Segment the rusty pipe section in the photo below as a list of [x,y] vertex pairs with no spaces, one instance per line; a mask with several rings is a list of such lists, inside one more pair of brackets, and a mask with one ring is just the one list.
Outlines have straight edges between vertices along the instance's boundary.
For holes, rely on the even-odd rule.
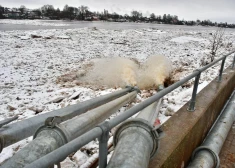
[[60,109],[33,117],[28,119],[4,126],[0,129],[0,152],[1,152],[3,148],[13,144],[28,137],[33,135],[38,128],[43,125],[45,121],[48,117],[59,116],[63,116],[64,121],[86,112],[89,110],[93,109],[101,105],[109,102],[130,92],[134,90],[134,88],[132,87],[128,87],[126,88],[118,91],[92,99],[73,105]]
[[218,155],[219,154],[222,147],[231,128],[235,119],[235,91],[234,91],[222,113],[213,127],[205,139],[201,146],[197,148],[194,152],[192,156],[193,161],[189,164],[188,168],[202,167],[205,168],[215,168],[213,167],[219,168],[219,163],[220,163]]
[[49,153],[63,145],[71,141],[86,132],[90,130],[100,123],[106,119],[127,103],[132,101],[137,95],[137,90],[130,93],[99,107],[89,111],[88,112],[59,124],[55,123],[51,123],[42,127],[37,131],[35,135],[35,139],[6,162],[1,167],[13,168],[17,167],[20,168],[24,167],[29,164],[43,156]]
[[155,102],[148,106],[139,113],[136,118],[123,123],[116,132],[114,136],[114,143],[115,149],[110,161],[107,166],[107,168],[128,168],[132,167],[139,168],[147,168],[149,163],[150,158],[155,155],[158,148],[158,138],[159,136],[157,131],[154,127],[154,123],[158,116],[160,106],[162,99],[160,99],[156,102]]

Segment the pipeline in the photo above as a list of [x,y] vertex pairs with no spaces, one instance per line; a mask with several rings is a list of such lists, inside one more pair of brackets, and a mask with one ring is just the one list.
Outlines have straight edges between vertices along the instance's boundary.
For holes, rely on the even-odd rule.
[[[25,167],[26,168],[36,168],[34,167],[41,168],[48,167],[54,165],[54,164],[62,161],[69,155],[74,152],[75,152],[85,145],[89,142],[96,138],[101,137],[104,132],[105,131],[101,128],[106,126],[107,131],[112,128],[116,126],[125,120],[141,110],[145,107],[147,107],[155,102],[161,98],[162,96],[157,97],[155,98],[148,98],[149,101],[145,101],[135,106],[114,118],[109,121],[106,121],[94,128],[80,136],[71,141],[57,149],[50,153],[33,162]],[[160,92],[164,91],[163,94],[166,93],[165,89]]]
[[101,105],[111,101],[126,94],[134,89],[133,87],[127,87],[127,88],[105,95],[89,100],[73,105],[57,110],[43,114],[24,120],[11,124],[4,126],[0,129],[0,152],[1,152],[3,148],[13,144],[28,137],[33,135],[38,128],[43,125],[45,121],[48,117],[59,116],[63,116],[63,118],[61,118],[61,122],[72,118],[83,113],[84,113]]
[[157,131],[154,127],[154,124],[158,116],[160,106],[162,99],[160,99],[156,102],[155,102],[144,109],[138,114],[136,118],[125,122],[119,127],[114,136],[114,143],[115,149],[113,154],[108,164],[107,168],[127,168],[131,167],[140,168],[147,168],[149,163],[150,158],[151,158],[156,154],[158,147],[158,141],[159,135]]
[[219,168],[220,163],[218,154],[219,154],[222,147],[231,128],[235,119],[235,91],[234,91],[228,102],[228,103],[221,115],[218,119],[214,126],[209,133],[200,147],[197,148],[193,153],[192,157],[192,161],[189,165],[188,168],[200,167],[207,168],[212,168],[214,167]]
[[86,113],[72,119],[59,124],[55,122],[59,119],[57,117],[51,122],[46,123],[46,125],[41,127],[35,134],[35,139],[25,147],[17,153],[4,164],[3,167],[12,168],[18,167],[19,168],[24,167],[34,161],[47,154],[69,142],[90,130],[113,114],[124,105],[133,100],[137,94],[137,90],[130,93],[108,103],[99,107],[89,111]]

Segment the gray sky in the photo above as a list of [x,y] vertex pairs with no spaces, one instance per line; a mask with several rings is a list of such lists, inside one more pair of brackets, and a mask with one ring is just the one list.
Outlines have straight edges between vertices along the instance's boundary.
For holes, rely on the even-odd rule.
[[57,8],[63,9],[63,6],[66,4],[77,7],[81,5],[85,5],[89,7],[91,11],[101,11],[106,8],[110,12],[116,12],[121,14],[125,14],[125,13],[129,14],[134,9],[142,12],[146,16],[153,12],[158,15],[162,15],[166,13],[167,14],[178,15],[180,19],[191,20],[201,19],[199,20],[209,19],[213,21],[220,21],[232,23],[235,23],[235,0],[68,0],[35,0],[0,0],[0,5],[4,6],[13,7],[19,7],[20,5],[24,5],[28,8],[38,8],[45,4],[50,4]]

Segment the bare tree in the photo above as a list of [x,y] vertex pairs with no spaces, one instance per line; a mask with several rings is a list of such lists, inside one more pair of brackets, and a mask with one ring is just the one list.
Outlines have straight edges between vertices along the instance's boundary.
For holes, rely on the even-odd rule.
[[43,5],[45,6],[41,7],[41,10],[43,14],[44,15],[48,17],[51,16],[53,16],[55,12],[54,6],[52,5]]
[[90,9],[86,6],[80,5],[82,6],[78,7],[79,12],[82,14],[86,14],[86,12]]
[[201,65],[204,66],[214,61],[216,56],[221,54],[224,50],[228,50],[228,51],[232,49],[233,43],[232,36],[225,35],[225,29],[221,27],[220,27],[213,33],[211,33],[211,38],[209,38],[209,43],[210,41],[208,48],[210,51],[209,53],[204,55],[204,56],[201,60]]
[[78,11],[82,18],[83,21],[85,18],[85,16],[86,18],[89,12],[89,8],[86,6],[80,5],[82,6],[78,7]]
[[217,56],[220,49],[221,49],[223,45],[223,41],[224,33],[225,32],[223,28],[218,28],[214,33],[210,33],[211,37],[209,39],[209,44],[208,49],[211,51],[207,54],[208,53],[204,53],[204,56],[201,58],[200,63],[201,66],[204,66],[214,61],[216,56],[216,54]]
[[142,13],[134,10],[131,12],[131,15],[133,19],[133,21],[135,21],[141,18],[142,17]]
[[22,14],[26,13],[27,10],[25,6],[23,5],[21,5],[19,9],[21,13]]
[[225,29],[223,28],[219,28],[214,32],[216,33],[212,34],[212,38],[210,40],[210,61],[213,62],[215,58],[215,57],[218,53],[218,52],[223,46],[224,37]]
[[153,13],[151,13],[150,16],[150,18],[155,19],[156,19],[156,15]]

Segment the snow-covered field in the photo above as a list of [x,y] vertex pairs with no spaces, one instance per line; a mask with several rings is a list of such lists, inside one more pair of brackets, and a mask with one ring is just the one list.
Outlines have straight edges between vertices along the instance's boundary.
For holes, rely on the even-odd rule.
[[[91,28],[83,28],[79,29],[62,29],[27,31],[8,31],[0,32],[0,107],[1,111],[0,120],[19,114],[19,121],[33,116],[60,108],[115,91],[117,88],[113,88],[79,85],[78,79],[70,80],[67,82],[58,82],[58,77],[73,72],[79,72],[94,59],[121,57],[132,59],[136,59],[140,63],[145,62],[148,57],[155,55],[163,55],[169,58],[173,65],[175,81],[181,79],[201,66],[201,61],[210,51],[209,47],[211,35],[211,30],[206,31],[166,30],[149,29],[127,30],[110,30]],[[189,81],[184,87],[180,87],[164,97],[161,113],[159,117],[162,123],[164,122],[189,100],[191,96],[193,81]],[[87,145],[80,151],[68,158],[62,163],[62,167],[86,167],[91,160],[97,157],[98,145],[98,141],[93,141]],[[221,64],[218,64],[202,73],[199,87],[199,91],[217,76]],[[3,150],[0,156],[0,162],[2,162],[11,156],[28,143],[32,138],[28,138]],[[219,52],[227,53],[233,50],[235,44],[232,40],[235,36],[235,31],[225,32],[225,38],[229,39],[233,46],[225,47]],[[142,101],[153,94],[154,90],[142,90],[142,93],[137,96],[138,101],[132,104]],[[28,24],[28,21],[16,21],[15,24]],[[226,62],[226,68],[231,64],[232,56]],[[56,104],[54,100],[58,98],[62,100]],[[86,151],[92,151],[89,155]],[[36,25],[41,22],[35,21]],[[77,100],[72,98],[77,96]],[[121,111],[126,110],[122,107]],[[158,66],[158,61],[155,65]]]

